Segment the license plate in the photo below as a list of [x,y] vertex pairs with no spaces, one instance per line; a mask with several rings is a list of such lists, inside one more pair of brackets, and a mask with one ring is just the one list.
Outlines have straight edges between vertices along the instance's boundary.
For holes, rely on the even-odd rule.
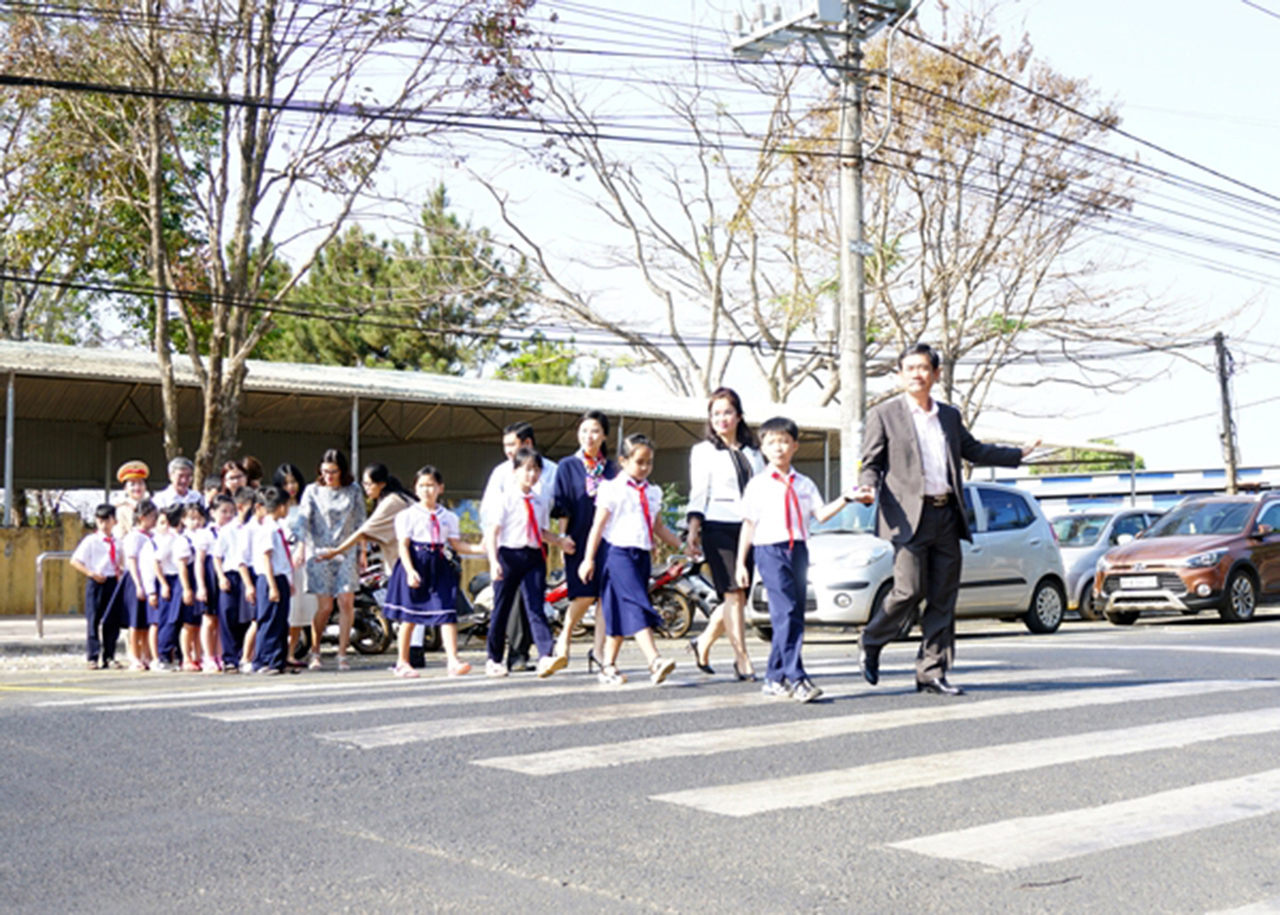
[[1151,575],[1146,576],[1124,576],[1120,578],[1120,585],[1121,589],[1132,590],[1145,590],[1156,589],[1158,586],[1158,580],[1157,576]]

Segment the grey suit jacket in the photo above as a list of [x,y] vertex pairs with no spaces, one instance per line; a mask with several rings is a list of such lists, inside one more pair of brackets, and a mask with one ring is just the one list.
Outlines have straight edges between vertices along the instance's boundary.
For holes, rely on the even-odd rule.
[[[864,438],[860,483],[878,490],[877,535],[896,544],[907,543],[914,534],[923,508],[924,480],[921,453],[910,409],[903,394],[878,405],[868,413]],[[964,427],[958,409],[938,401],[939,417],[947,447],[947,474],[949,486],[958,510],[961,537],[972,540],[963,506],[961,459],[973,464],[1016,467],[1021,463],[1021,448],[985,444],[975,439]]]

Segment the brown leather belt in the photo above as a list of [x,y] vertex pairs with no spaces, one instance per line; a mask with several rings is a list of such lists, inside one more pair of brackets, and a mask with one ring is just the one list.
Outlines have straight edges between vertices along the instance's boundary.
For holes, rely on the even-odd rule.
[[934,507],[946,507],[950,501],[950,494],[943,494],[941,495],[926,495],[923,497],[925,505],[930,505]]

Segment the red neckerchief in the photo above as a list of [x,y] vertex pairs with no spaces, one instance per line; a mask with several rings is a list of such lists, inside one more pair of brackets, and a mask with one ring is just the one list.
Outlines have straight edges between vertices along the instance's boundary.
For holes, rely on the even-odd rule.
[[[794,548],[795,532],[797,526],[801,533],[801,539],[805,539],[804,521],[797,493],[794,488],[794,473],[785,477],[775,470],[772,475],[775,480],[786,483],[786,491],[784,496],[786,515],[786,522],[789,538],[789,548]],[[792,518],[793,505],[796,518],[796,527],[793,527]]]

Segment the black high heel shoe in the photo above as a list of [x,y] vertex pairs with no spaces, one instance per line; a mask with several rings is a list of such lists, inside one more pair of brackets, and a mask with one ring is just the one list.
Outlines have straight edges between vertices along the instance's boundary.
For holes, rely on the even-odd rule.
[[743,673],[740,669],[738,663],[735,658],[733,665],[735,675],[738,681],[742,681],[757,682],[757,674],[753,671]]
[[703,673],[707,675],[714,675],[714,669],[707,663],[702,663],[698,645],[698,637],[689,639],[688,646],[690,650],[694,655],[695,661],[695,666]]
[[588,672],[589,674],[593,672],[598,668],[603,671],[603,666],[599,661],[594,654],[594,648],[588,649],[587,656]]

